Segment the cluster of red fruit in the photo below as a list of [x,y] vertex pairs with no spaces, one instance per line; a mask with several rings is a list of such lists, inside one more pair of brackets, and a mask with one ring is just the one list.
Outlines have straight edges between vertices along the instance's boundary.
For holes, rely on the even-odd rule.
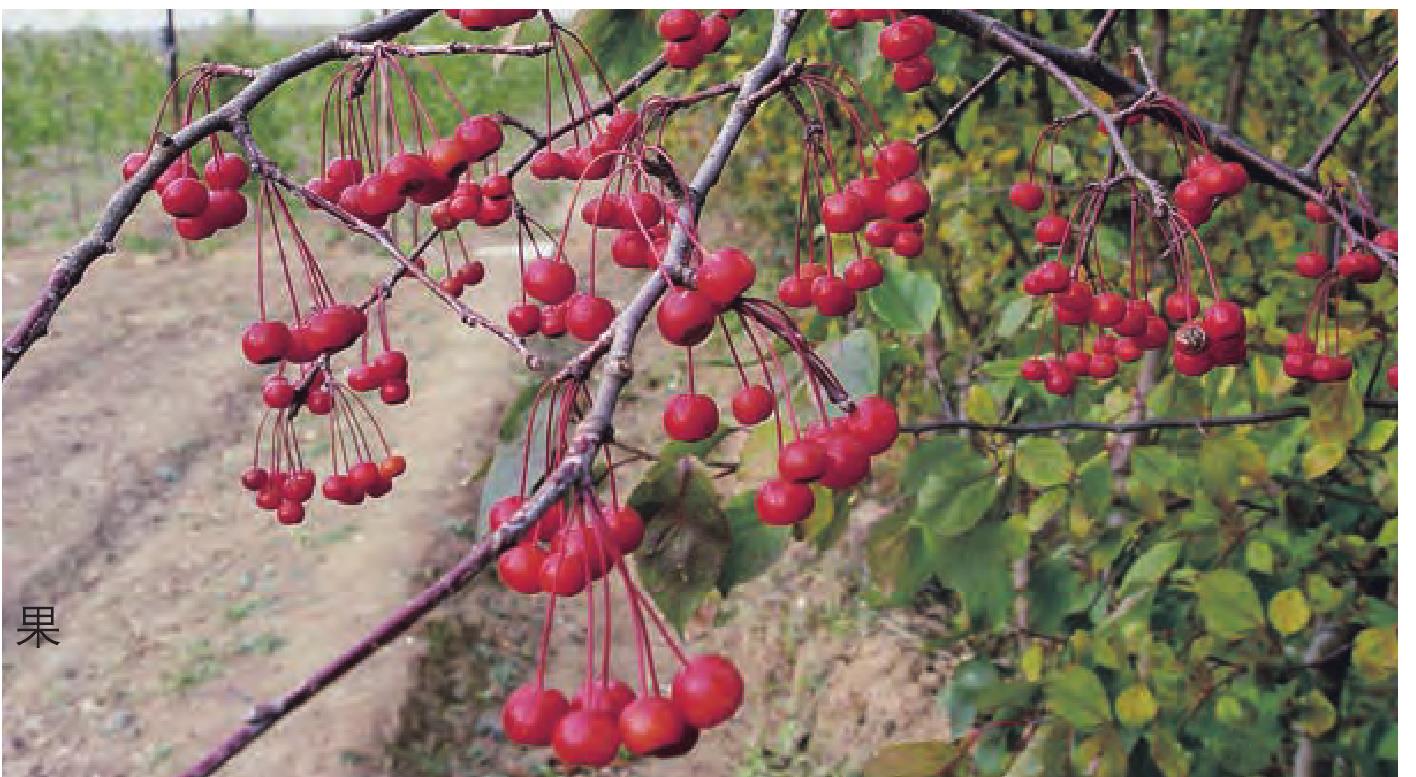
[[443,11],[448,18],[460,23],[464,29],[471,31],[487,31],[512,25],[535,17],[539,11],[532,9],[473,9],[467,10],[447,9]]
[[[392,452],[370,411],[348,388],[327,380],[327,370],[313,365],[302,373],[298,390],[281,376],[274,376],[286,396],[279,406],[266,412],[258,428],[252,464],[240,476],[241,485],[255,494],[256,507],[273,512],[280,523],[290,525],[301,523],[306,515],[306,505],[313,496],[317,474],[305,464],[293,423],[298,407],[295,401],[297,393],[304,393],[303,404],[314,415],[331,416],[331,473],[321,485],[321,494],[332,503],[357,506],[366,498],[380,498],[392,490],[394,479],[407,471],[405,458]],[[365,426],[373,427],[383,452],[376,455]],[[268,428],[267,459],[262,465],[261,449]],[[274,385],[268,380],[264,393],[268,401]]]
[[[159,197],[164,211],[174,219],[175,230],[181,238],[192,241],[203,240],[224,229],[234,228],[245,221],[248,211],[247,200],[240,190],[249,177],[249,167],[245,159],[236,154],[223,152],[218,138],[214,134],[211,139],[211,155],[199,174],[193,164],[191,150],[186,151],[160,174],[151,188]],[[196,100],[205,98],[207,110],[211,108],[210,85],[215,75],[209,69],[198,67],[186,72],[174,82],[165,96],[146,150],[127,154],[120,164],[124,180],[129,180],[147,163],[164,117],[170,106],[180,129],[191,123]],[[189,89],[185,110],[176,105],[177,86],[193,73],[197,74]]]
[[[194,241],[206,239],[221,230],[236,227],[245,221],[248,209],[247,199],[239,190],[248,178],[249,168],[243,157],[233,153],[223,153],[218,150],[206,161],[200,177],[187,156],[167,168],[154,183],[152,189],[159,196],[163,210],[174,219],[175,230],[182,239]],[[125,180],[130,178],[147,162],[148,154],[144,152],[132,152],[123,159],[122,170]]]
[[323,176],[312,179],[305,185],[308,191],[338,205],[345,211],[370,224],[382,226],[409,202],[431,208],[429,215],[437,229],[451,230],[464,220],[488,227],[501,224],[511,216],[512,208],[510,180],[503,175],[491,174],[476,182],[471,177],[468,166],[488,158],[502,146],[503,134],[499,122],[491,116],[475,115],[463,119],[450,136],[437,139],[424,151],[399,150],[387,156],[372,174],[365,176],[363,163],[357,156],[345,154],[328,159]]
[[[822,316],[844,316],[856,308],[856,295],[882,283],[885,271],[878,261],[862,252],[860,238],[873,248],[890,248],[896,255],[907,258],[920,255],[924,248],[922,219],[932,205],[929,190],[919,178],[920,159],[915,145],[903,140],[889,141],[877,147],[872,162],[867,164],[863,151],[857,151],[860,174],[842,184],[840,169],[827,132],[824,105],[816,101],[818,115],[812,118],[807,135],[797,221],[797,243],[792,272],[781,280],[777,288],[777,299],[790,308],[814,307]],[[836,106],[846,116],[856,136],[871,136],[860,113],[830,81],[807,75],[808,82],[835,98]],[[833,235],[850,236],[856,257],[837,275]],[[824,265],[817,260],[813,224],[818,223],[827,234]],[[835,191],[826,195],[827,184],[834,185]],[[802,258],[802,242],[808,255]]]
[[[1242,307],[1224,298],[1204,244],[1194,227],[1208,220],[1214,204],[1243,190],[1248,177],[1241,165],[1221,162],[1206,152],[1196,154],[1188,137],[1183,147],[1191,155],[1184,167],[1185,178],[1174,190],[1178,213],[1150,214],[1160,238],[1159,255],[1170,258],[1176,287],[1164,297],[1160,316],[1140,281],[1149,284],[1150,270],[1145,264],[1147,231],[1139,229],[1141,194],[1134,186],[1129,189],[1130,225],[1129,296],[1109,287],[1094,232],[1105,210],[1115,180],[1085,185],[1069,219],[1056,213],[1056,190],[1048,213],[1035,223],[1034,234],[1039,244],[1056,247],[1058,258],[1046,260],[1025,274],[1021,288],[1030,296],[1048,298],[1058,329],[1054,344],[1059,355],[1046,359],[1035,354],[1019,366],[1023,378],[1042,382],[1047,391],[1060,396],[1072,393],[1079,378],[1108,379],[1118,374],[1120,363],[1136,361],[1148,350],[1160,350],[1173,343],[1172,362],[1178,373],[1197,377],[1218,366],[1243,364],[1247,356],[1246,323]],[[1054,144],[1066,122],[1053,122],[1042,132],[1034,148],[1027,178],[1012,185],[1008,201],[1025,212],[1037,211],[1048,198],[1048,192],[1036,181],[1035,168],[1044,142]],[[1172,99],[1160,94],[1123,112],[1122,128],[1136,125],[1149,115],[1177,111]],[[1060,326],[1096,327],[1090,350],[1081,346],[1062,354]],[[1193,266],[1198,259],[1209,282],[1212,302],[1206,307],[1193,290]],[[1061,259],[1071,247],[1075,256],[1070,266]]]
[[1199,227],[1210,219],[1214,207],[1224,200],[1238,195],[1248,184],[1248,176],[1244,167],[1236,162],[1222,162],[1208,153],[1201,153],[1192,158],[1184,169],[1184,180],[1177,184],[1173,192],[1173,199],[1181,217],[1192,227]]
[[853,29],[859,22],[888,22],[878,35],[877,45],[880,55],[892,64],[892,76],[896,87],[905,92],[916,91],[931,82],[936,74],[927,52],[937,37],[933,23],[924,17],[914,15],[902,16],[899,11],[832,9],[827,12],[828,24],[838,30]]
[[[1338,382],[1346,380],[1353,372],[1353,363],[1350,357],[1342,353],[1338,336],[1340,331],[1335,316],[1329,309],[1336,304],[1335,296],[1340,280],[1364,284],[1375,283],[1381,279],[1385,267],[1373,252],[1350,246],[1334,263],[1316,249],[1300,253],[1294,262],[1297,275],[1317,281],[1315,292],[1306,312],[1302,330],[1288,335],[1285,341],[1283,367],[1285,374],[1296,379],[1318,382]],[[1322,202],[1310,201],[1305,203],[1304,214],[1313,224],[1330,224],[1334,219],[1331,211]],[[1374,245],[1393,254],[1398,251],[1398,236],[1395,230],[1383,230],[1370,240]],[[1396,368],[1394,364],[1387,371],[1388,384],[1396,390]],[[1362,206],[1370,212],[1370,204],[1361,199]],[[1310,331],[1316,332],[1318,342],[1308,335]]]
[[778,477],[763,484],[755,497],[755,511],[762,522],[771,525],[788,525],[800,522],[811,515],[815,507],[815,496],[810,484],[816,482],[833,490],[843,490],[855,486],[870,474],[871,457],[890,449],[898,435],[899,423],[897,412],[892,404],[878,396],[866,396],[856,401],[851,412],[845,416],[809,426],[792,441],[780,447],[777,460]]
[[[600,767],[610,764],[623,748],[636,756],[672,757],[687,753],[698,741],[700,732],[731,719],[743,701],[744,682],[736,667],[727,658],[713,654],[690,656],[678,642],[655,607],[633,579],[625,557],[639,547],[645,536],[645,522],[633,507],[619,503],[614,461],[608,448],[602,450],[610,497],[606,505],[591,487],[579,483],[541,515],[519,542],[497,560],[498,576],[508,588],[527,595],[547,594],[535,676],[507,696],[500,719],[507,739],[522,745],[551,746],[558,759],[566,765]],[[587,607],[586,648],[583,678],[573,698],[546,684],[546,669],[557,604],[563,599],[583,597]],[[550,444],[540,475],[544,480],[570,448],[567,432],[578,419],[585,384],[574,379],[566,384],[548,383],[537,394],[528,413],[527,440],[539,438],[544,431]],[[612,630],[616,601],[627,602],[634,639],[638,693],[611,672]],[[525,496],[531,477],[529,447],[523,458],[519,493],[496,501],[488,512],[489,531],[498,531],[527,506]],[[663,693],[653,649],[654,634],[670,649],[679,665],[667,695]],[[611,596],[617,579],[624,596]]]
[[691,70],[699,66],[707,56],[720,50],[730,37],[731,29],[730,21],[742,12],[738,10],[722,10],[703,16],[691,9],[670,9],[661,14],[656,25],[657,34],[665,42],[664,59],[670,67],[683,70]]

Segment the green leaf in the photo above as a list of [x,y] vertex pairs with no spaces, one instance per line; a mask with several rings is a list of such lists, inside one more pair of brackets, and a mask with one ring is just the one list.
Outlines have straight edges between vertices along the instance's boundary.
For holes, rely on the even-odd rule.
[[1302,591],[1296,588],[1289,588],[1276,594],[1269,604],[1268,612],[1270,621],[1278,632],[1286,636],[1299,632],[1309,623],[1311,612]]
[[1108,454],[1103,451],[1084,464],[1078,472],[1076,492],[1081,509],[1094,518],[1101,518],[1111,505],[1112,473]]
[[1186,748],[1181,745],[1172,729],[1162,726],[1156,726],[1146,735],[1149,741],[1151,759],[1164,777],[1188,777],[1193,756]]
[[1302,461],[1304,476],[1310,480],[1314,480],[1330,471],[1340,463],[1346,456],[1346,443],[1330,442],[1320,442],[1309,449],[1305,454]]
[[733,542],[732,531],[712,481],[690,457],[665,457],[655,464],[634,489],[627,502],[646,520],[645,541],[635,553],[636,567],[643,585],[669,621],[680,630],[708,593],[717,587],[728,554]]
[[951,764],[960,759],[962,753],[957,745],[944,741],[925,741],[887,745],[880,749],[863,766],[863,777],[933,777],[942,773]]
[[1063,445],[1055,439],[1044,437],[1030,437],[1019,442],[1016,447],[1014,462],[1020,477],[1036,488],[1044,488],[1068,482],[1075,470],[1071,456]]
[[1033,733],[1032,737],[1011,765],[1005,777],[1044,777],[1057,773],[1057,764],[1065,763],[1067,743],[1064,728],[1047,718]]
[[872,310],[888,328],[915,335],[923,334],[929,330],[938,313],[942,297],[942,289],[929,272],[908,270],[903,261],[891,261],[886,264],[884,278],[881,284],[865,295]]
[[818,350],[841,380],[843,386],[850,395],[859,396],[878,393],[880,376],[880,351],[875,335],[870,329],[855,329],[842,338],[824,343]]
[[935,560],[932,556],[934,545],[932,535],[912,522],[910,514],[902,512],[887,516],[871,526],[866,549],[868,565],[874,585],[891,602],[902,603],[909,600],[929,578],[934,568]]
[[972,529],[987,512],[996,499],[999,488],[998,482],[991,477],[973,482],[954,493],[941,507],[919,514],[920,522],[941,538],[954,537]]
[[989,658],[976,658],[961,663],[955,670],[939,699],[947,715],[951,737],[962,737],[974,726],[978,710],[977,700],[981,693],[998,683],[1001,678]]
[[1047,680],[1045,687],[1046,702],[1049,708],[1077,728],[1084,731],[1094,729],[1112,720],[1110,706],[1103,686],[1095,673],[1084,667],[1073,665],[1054,674]]
[[1046,490],[1039,495],[1028,508],[1028,529],[1035,532],[1041,530],[1049,520],[1066,506],[1070,495],[1068,489],[1059,487]]
[[1385,447],[1397,430],[1397,421],[1390,419],[1380,419],[1371,423],[1355,444],[1361,450],[1372,452],[1380,451]]
[[784,550],[790,539],[790,528],[785,526],[773,526],[765,524],[758,519],[754,503],[756,493],[748,491],[736,496],[727,503],[726,513],[731,533],[731,543],[720,570],[716,586],[720,594],[727,595],[732,588],[757,576],[772,566]]
[[1121,584],[1118,594],[1122,599],[1136,592],[1157,585],[1179,558],[1182,545],[1179,541],[1158,542],[1133,562]]
[[935,543],[932,532],[922,532],[935,547],[930,553],[934,574],[944,586],[959,592],[971,617],[987,623],[1001,622],[1009,613],[1013,596],[1008,562],[1026,553],[1028,536],[1024,527],[1009,521],[988,521],[980,523],[969,531],[946,541]]
[[738,475],[747,482],[762,482],[777,475],[778,439],[776,425],[769,420],[754,427],[748,432],[738,456]]
[[1253,540],[1245,545],[1245,563],[1251,571],[1267,574],[1272,574],[1274,567],[1274,555],[1271,546],[1261,540]]
[[823,486],[811,485],[814,497],[813,512],[797,525],[798,538],[811,543],[821,550],[829,548],[845,529],[849,519],[849,510],[847,505],[848,495],[843,492],[834,492]]
[[1195,585],[1199,612],[1209,631],[1220,638],[1233,639],[1263,627],[1264,615],[1257,593],[1251,581],[1245,576],[1232,570],[1220,569],[1200,574]]
[[1150,690],[1146,685],[1138,683],[1127,688],[1118,695],[1115,704],[1117,717],[1124,725],[1135,728],[1142,726],[1154,719],[1158,710],[1157,704]]
[[1033,301],[1031,297],[1024,295],[1016,298],[1008,304],[1000,315],[996,331],[1000,339],[1011,339],[1032,313]]

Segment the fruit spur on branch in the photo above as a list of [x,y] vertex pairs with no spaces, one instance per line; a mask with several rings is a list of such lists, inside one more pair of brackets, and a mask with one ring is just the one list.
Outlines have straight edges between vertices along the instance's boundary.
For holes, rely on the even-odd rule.
[[[1022,291],[1048,303],[1045,310],[1051,321],[1050,353],[1043,354],[1045,334],[1034,341],[1034,353],[1020,364],[1020,375],[1056,395],[1071,395],[1080,379],[1104,381],[1117,375],[1121,364],[1139,360],[1145,352],[1170,350],[1171,365],[1183,376],[1199,377],[1217,367],[1244,365],[1248,350],[1244,309],[1226,297],[1219,273],[1198,230],[1220,205],[1235,198],[1249,183],[1243,165],[1220,161],[1206,149],[1203,132],[1187,123],[1177,101],[1163,94],[1151,93],[1116,114],[1118,131],[1141,131],[1151,124],[1164,129],[1182,177],[1165,202],[1155,182],[1119,170],[1114,149],[1103,178],[1081,184],[1066,216],[1062,212],[1054,161],[1059,138],[1085,111],[1052,121],[1037,138],[1026,179],[1013,184],[1007,196],[1013,206],[1032,213],[1047,208],[1034,224],[1034,239],[1046,258],[1024,275]],[[1351,248],[1331,268],[1324,254],[1308,251],[1297,258],[1298,275],[1320,279],[1301,331],[1288,337],[1284,369],[1291,377],[1341,381],[1351,374],[1351,361],[1338,353],[1336,315],[1322,325],[1333,291],[1340,282],[1371,283],[1382,278],[1382,265],[1374,255]],[[1110,218],[1124,224],[1124,246],[1120,256],[1104,256],[1097,228]],[[1311,204],[1306,210],[1311,220],[1332,220],[1327,207]],[[1396,235],[1390,231],[1372,239],[1395,252]],[[1308,335],[1310,329],[1320,334],[1324,353]],[[1107,210],[1112,199],[1122,200],[1119,210]],[[1168,265],[1168,276],[1158,275]]]

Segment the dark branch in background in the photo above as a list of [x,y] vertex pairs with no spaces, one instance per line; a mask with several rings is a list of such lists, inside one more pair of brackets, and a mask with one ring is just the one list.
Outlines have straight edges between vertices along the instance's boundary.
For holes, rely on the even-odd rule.
[[[1113,422],[1100,422],[1071,419],[1051,422],[1008,424],[986,424],[957,419],[943,419],[903,424],[900,431],[915,434],[953,430],[965,430],[1014,436],[1053,433],[1063,431],[1096,431],[1123,434],[1165,429],[1196,429],[1269,423],[1304,417],[1311,413],[1308,405],[1242,415],[1182,418],[1160,418],[1143,421]],[[1372,399],[1364,401],[1364,406],[1371,409],[1396,411],[1397,400]]]
[[1362,93],[1338,122],[1319,144],[1300,171],[1310,175],[1316,173],[1320,165],[1334,149],[1336,145],[1358,115],[1373,98],[1379,96],[1380,86],[1386,78],[1397,66],[1397,58],[1393,57],[1383,65],[1371,79]]
[[[577,428],[563,460],[510,520],[478,541],[462,559],[432,585],[411,599],[360,641],[276,701],[255,707],[245,723],[181,776],[200,777],[210,775],[283,718],[413,626],[422,617],[466,585],[502,553],[511,548],[549,507],[559,501],[570,488],[590,482],[592,463],[601,445],[612,438],[612,416],[621,391],[632,375],[631,356],[638,335],[654,306],[668,288],[663,273],[650,276],[611,327],[612,339],[604,359],[603,376],[586,417]],[[705,196],[716,183],[746,125],[761,104],[786,84],[773,79],[787,67],[785,51],[800,18],[798,11],[782,11],[774,25],[771,42],[765,56],[745,77],[730,113],[690,184],[689,199],[682,206],[663,264],[679,268],[688,261],[690,245],[684,225],[695,223]]]
[[1156,9],[1154,13],[1152,31],[1152,49],[1151,58],[1154,69],[1154,76],[1157,81],[1162,84],[1168,80],[1169,73],[1168,66],[1168,60],[1170,33],[1170,13],[1168,9]]
[[[1342,221],[1349,240],[1382,258],[1395,277],[1397,267],[1396,256],[1376,246],[1365,236],[1389,227],[1374,218],[1370,218],[1351,202],[1340,203],[1323,198],[1317,179],[1260,153],[1225,126],[1206,119],[1181,106],[1178,116],[1165,116],[1164,121],[1179,130],[1184,122],[1198,128],[1204,134],[1209,150],[1220,157],[1243,164],[1253,181],[1287,192],[1304,200],[1323,202],[1335,219]],[[1147,88],[1107,64],[1094,55],[1052,43],[1012,28],[995,18],[971,11],[948,9],[928,9],[917,12],[945,27],[1009,54],[1019,45],[1037,55],[1028,62],[1033,65],[1039,57],[1061,73],[1082,79],[1105,91],[1119,104],[1131,104],[1144,95]]]
[[2,376],[8,376],[15,365],[36,341],[47,333],[50,322],[64,300],[78,284],[89,267],[99,258],[116,250],[113,242],[121,229],[161,173],[184,152],[211,135],[231,128],[234,119],[246,114],[282,84],[325,63],[346,57],[341,50],[344,41],[369,42],[385,39],[412,29],[436,12],[430,9],[397,12],[357,27],[337,38],[332,38],[262,68],[256,78],[221,107],[154,145],[146,164],[110,198],[101,216],[88,235],[61,256],[40,294],[4,340]]
[[1229,72],[1229,79],[1221,115],[1221,121],[1231,127],[1237,126],[1248,80],[1248,73],[1254,50],[1257,44],[1265,11],[1261,9],[1252,9],[1245,11],[1239,39],[1233,51],[1233,63]]
[[[1359,79],[1366,81],[1370,79],[1369,71],[1361,57],[1339,27],[1336,10],[1314,10],[1314,16],[1324,33],[1330,47],[1335,48],[1351,65]],[[1396,114],[1395,108],[1382,96],[1378,95],[1376,101],[1384,115],[1391,116]]]

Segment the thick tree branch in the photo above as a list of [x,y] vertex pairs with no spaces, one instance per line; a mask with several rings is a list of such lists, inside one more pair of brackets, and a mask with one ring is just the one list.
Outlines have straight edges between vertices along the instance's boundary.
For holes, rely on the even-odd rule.
[[430,9],[397,12],[360,26],[262,68],[251,82],[222,106],[154,145],[147,161],[137,173],[113,194],[99,219],[87,236],[60,257],[40,294],[3,342],[3,376],[8,376],[19,360],[37,340],[47,334],[51,320],[64,300],[78,284],[87,270],[97,259],[116,250],[113,242],[121,229],[161,173],[184,152],[215,133],[230,129],[235,119],[248,113],[282,84],[323,64],[346,57],[341,48],[345,41],[370,42],[386,39],[415,28],[435,12]]
[[[603,377],[585,419],[579,425],[562,461],[510,520],[484,537],[440,579],[406,603],[360,641],[279,699],[256,707],[242,726],[181,776],[204,777],[213,773],[275,724],[414,625],[422,617],[466,585],[502,553],[511,548],[545,511],[560,500],[573,485],[589,483],[592,463],[601,445],[612,438],[612,418],[620,393],[632,375],[631,356],[638,335],[653,308],[668,287],[664,275],[656,272],[643,284],[633,300],[616,319],[610,330],[613,334],[604,360]],[[774,26],[771,41],[764,57],[746,76],[728,117],[691,182],[688,200],[683,203],[663,264],[681,268],[689,259],[687,225],[695,223],[704,199],[718,179],[746,125],[759,106],[785,84],[773,79],[787,66],[786,49],[800,19],[799,11],[780,11]]]
[[[1240,138],[1228,127],[1206,119],[1181,106],[1177,106],[1178,114],[1158,117],[1176,129],[1182,129],[1185,123],[1203,132],[1208,149],[1217,156],[1243,164],[1254,182],[1273,187],[1302,199],[1324,203],[1333,217],[1342,222],[1349,241],[1381,257],[1395,276],[1397,267],[1396,259],[1391,253],[1373,245],[1366,235],[1388,227],[1351,203],[1328,202],[1323,196],[1316,178],[1263,155]],[[927,9],[919,12],[936,23],[1007,53],[1020,44],[1062,72],[1088,82],[1110,94],[1119,105],[1133,103],[1145,94],[1146,88],[1094,56],[1078,50],[1058,45],[1017,30],[992,17],[972,11],[953,9]]]
[[[1009,424],[986,424],[951,418],[901,424],[901,432],[917,434],[939,431],[964,430],[1015,436],[1053,433],[1063,431],[1096,431],[1122,434],[1167,429],[1197,429],[1270,423],[1309,416],[1310,408],[1303,406],[1241,415],[1180,418],[1159,418],[1141,421],[1101,422],[1071,419],[1051,422]],[[1363,403],[1368,409],[1397,410],[1397,400],[1372,399]]]
[[462,42],[452,42],[428,45],[414,45],[385,42],[366,43],[352,40],[344,40],[340,46],[341,52],[347,56],[358,56],[369,55],[381,52],[390,52],[402,57],[418,57],[443,55],[488,54],[529,57],[542,56],[552,51],[553,47],[550,42],[539,42],[531,44],[503,45],[491,45]]
[[1309,159],[1299,171],[1307,175],[1314,175],[1322,163],[1332,151],[1360,112],[1379,94],[1380,87],[1388,75],[1396,68],[1398,60],[1395,56],[1385,63],[1371,79],[1362,93],[1318,145]]

